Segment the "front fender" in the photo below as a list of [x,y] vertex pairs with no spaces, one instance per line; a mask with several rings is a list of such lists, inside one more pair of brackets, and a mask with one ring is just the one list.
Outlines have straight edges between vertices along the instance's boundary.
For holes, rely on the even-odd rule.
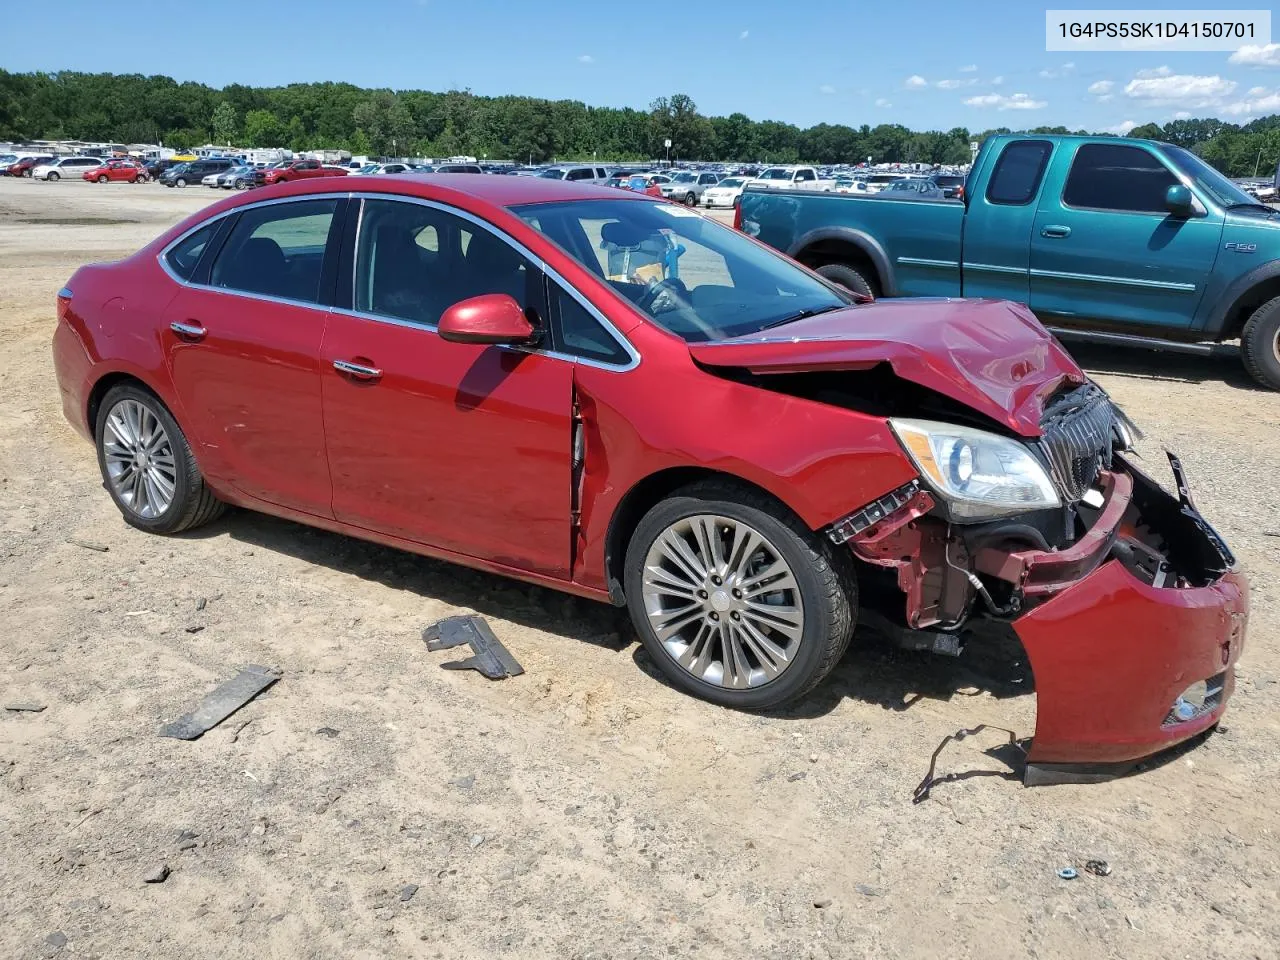
[[[1227,323],[1234,317],[1236,308],[1245,297],[1260,284],[1280,278],[1280,258],[1263,263],[1226,284],[1220,293],[1215,295],[1211,287],[1205,294],[1196,326],[1209,338],[1222,339],[1227,335]],[[1222,265],[1224,257],[1243,255],[1220,253],[1218,262]]]
[[840,226],[828,226],[811,230],[799,237],[786,252],[795,259],[800,259],[803,251],[817,243],[829,240],[836,240],[848,243],[858,248],[870,258],[877,271],[881,293],[885,296],[895,296],[897,292],[896,279],[888,256],[879,241],[868,233],[860,229]]

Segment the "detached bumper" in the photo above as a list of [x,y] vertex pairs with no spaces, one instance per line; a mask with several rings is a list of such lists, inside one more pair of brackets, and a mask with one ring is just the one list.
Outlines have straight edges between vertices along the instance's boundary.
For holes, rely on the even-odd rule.
[[[1232,571],[1211,586],[1185,589],[1153,587],[1139,580],[1114,559],[1013,623],[1029,658],[1036,685],[1037,723],[1028,763],[1108,764],[1144,758],[1195,736],[1219,721],[1234,686],[1234,666],[1243,648],[1248,609],[1247,582],[1242,574]],[[1177,699],[1191,684],[1220,678],[1221,690],[1202,712],[1184,721],[1170,715]]]

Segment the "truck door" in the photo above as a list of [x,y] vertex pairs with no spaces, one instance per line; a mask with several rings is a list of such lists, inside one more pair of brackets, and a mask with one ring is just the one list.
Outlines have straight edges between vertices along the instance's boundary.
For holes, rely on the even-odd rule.
[[1164,201],[1168,188],[1182,182],[1159,154],[1144,144],[1083,143],[1054,165],[1041,196],[1031,243],[1031,307],[1047,324],[1101,322],[1176,330],[1190,327],[1215,260],[1223,227],[1223,217],[1208,210],[1198,199],[1191,215],[1171,214]]
[[968,211],[964,220],[962,282],[963,296],[1002,298],[1027,304],[1029,298],[1029,267],[1031,236],[1036,213],[1036,199],[1054,148],[1053,142],[1038,138],[1008,141],[997,158],[985,189],[968,198]]

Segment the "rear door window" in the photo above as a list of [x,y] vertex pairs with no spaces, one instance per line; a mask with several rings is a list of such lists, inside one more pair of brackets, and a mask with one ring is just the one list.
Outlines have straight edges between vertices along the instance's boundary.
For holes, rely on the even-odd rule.
[[241,214],[212,267],[210,285],[236,291],[310,303],[319,303],[323,260],[338,203],[337,198],[302,201],[251,208]]
[[1025,205],[1031,202],[1038,192],[1052,149],[1051,142],[1036,140],[1013,141],[1005,147],[997,161],[986,191],[986,200],[992,204],[1010,205]]
[[1153,155],[1140,147],[1106,144],[1084,144],[1077,150],[1063,192],[1063,203],[1072,207],[1131,212],[1168,213],[1165,198],[1168,188],[1177,184],[1179,180]]
[[171,271],[185,281],[190,280],[207,246],[214,236],[221,221],[216,221],[196,230],[170,249],[164,256],[165,261]]

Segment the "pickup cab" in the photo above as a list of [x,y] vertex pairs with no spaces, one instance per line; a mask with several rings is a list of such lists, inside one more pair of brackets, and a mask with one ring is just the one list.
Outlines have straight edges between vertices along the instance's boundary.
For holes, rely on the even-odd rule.
[[311,178],[337,176],[346,176],[348,171],[344,168],[325,166],[318,160],[296,160],[288,165],[269,169],[264,173],[264,181],[267,185],[278,183]]
[[814,167],[801,166],[799,167],[771,167],[764,170],[750,182],[750,186],[761,189],[830,192],[835,189],[835,180],[822,180]]
[[1280,391],[1280,212],[1256,201],[1192,153],[1172,145],[1140,140],[1038,135],[1001,135],[987,138],[976,157],[960,200],[929,201],[897,196],[799,192],[783,195],[748,184],[736,218],[740,228],[835,282],[871,296],[998,298],[1024,303],[1059,337],[1207,355],[1231,351],[1223,342],[1240,338],[1240,353],[1247,371],[1263,385]]

